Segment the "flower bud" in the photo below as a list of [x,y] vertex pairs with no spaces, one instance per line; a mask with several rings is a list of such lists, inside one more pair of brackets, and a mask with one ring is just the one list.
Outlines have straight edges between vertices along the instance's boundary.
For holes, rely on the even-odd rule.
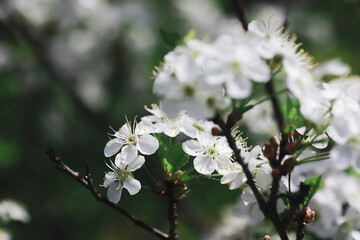
[[172,174],[169,172],[168,172],[164,174],[164,177],[165,181],[170,181],[172,178]]
[[287,176],[287,174],[292,172],[297,162],[297,160],[293,157],[286,159],[282,165],[281,168],[281,174],[285,176],[286,174]]
[[270,236],[269,235],[265,235],[263,239],[264,240],[271,240]]
[[304,220],[307,224],[313,221],[314,221],[315,217],[315,211],[312,211],[308,206],[304,206],[301,211],[301,213],[300,213],[303,218],[304,216]]
[[223,132],[219,129],[217,127],[213,127],[211,130],[213,136],[223,136]]

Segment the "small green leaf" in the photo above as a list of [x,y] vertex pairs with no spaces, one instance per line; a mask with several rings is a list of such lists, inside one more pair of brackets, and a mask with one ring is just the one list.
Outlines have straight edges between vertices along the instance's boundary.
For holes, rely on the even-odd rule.
[[353,167],[349,167],[345,172],[349,175],[355,176],[360,179],[360,172],[359,172]]
[[296,99],[291,99],[288,95],[287,100],[287,107],[286,105],[287,110],[286,119],[286,123],[285,132],[289,132],[291,130],[296,129],[303,126],[304,124],[304,119],[300,111],[300,104],[298,100]]
[[197,34],[197,30],[195,29],[191,29],[183,38],[184,42],[186,42],[190,40],[195,39],[195,38]]
[[169,150],[167,158],[168,162],[171,164],[173,169],[179,169],[187,163],[189,159],[189,155],[188,155],[183,151],[182,144],[180,143],[172,146]]
[[170,171],[179,169],[183,166],[188,162],[189,156],[184,152],[182,148],[182,144],[173,144],[174,140],[171,138],[163,134],[154,134],[154,136],[158,139],[159,143],[158,155],[163,165],[165,171],[172,172]]
[[304,184],[309,185],[310,187],[308,194],[306,195],[303,203],[301,207],[304,206],[308,205],[311,199],[321,187],[322,185],[322,177],[320,174],[320,176],[308,178],[308,179],[304,181]]
[[160,34],[161,37],[163,41],[168,47],[172,49],[175,48],[178,43],[181,42],[182,38],[182,36],[178,33],[168,31],[160,28],[159,30]]

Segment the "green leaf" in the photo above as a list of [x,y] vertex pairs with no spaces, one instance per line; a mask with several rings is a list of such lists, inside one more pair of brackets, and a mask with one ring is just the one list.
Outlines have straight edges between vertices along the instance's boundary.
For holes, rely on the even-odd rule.
[[304,181],[304,184],[309,185],[310,187],[308,194],[306,195],[303,203],[300,207],[308,205],[311,199],[321,187],[322,185],[322,177],[320,174],[320,176],[308,178],[308,179]]
[[175,48],[178,43],[182,41],[183,38],[182,37],[179,33],[172,32],[159,28],[160,35],[163,41],[168,47],[172,49]]
[[285,132],[290,132],[288,131],[293,130],[303,126],[304,124],[304,119],[300,111],[300,104],[298,100],[296,99],[290,99],[289,95],[287,98],[287,107],[286,105],[287,110],[286,119],[286,123]]
[[171,165],[173,169],[179,169],[187,163],[189,159],[189,155],[188,155],[183,151],[182,144],[180,143],[172,146],[169,150],[167,158],[168,161]]
[[197,34],[197,30],[196,29],[192,29],[183,37],[183,41],[186,42],[190,40],[195,39],[195,38]]
[[182,148],[182,144],[178,143],[179,144],[173,144],[173,138],[167,137],[166,135],[162,134],[154,134],[154,136],[158,139],[159,143],[158,155],[163,165],[165,172],[171,172],[171,171],[179,169],[187,163],[189,159],[189,155],[188,155],[184,152]]
[[355,176],[356,177],[360,179],[360,172],[359,172],[353,167],[349,167],[345,172],[349,175]]

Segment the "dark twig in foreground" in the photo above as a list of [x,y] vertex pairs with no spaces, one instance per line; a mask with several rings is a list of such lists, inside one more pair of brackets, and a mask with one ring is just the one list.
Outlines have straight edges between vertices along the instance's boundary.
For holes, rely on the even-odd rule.
[[101,194],[98,191],[94,186],[89,171],[87,164],[86,165],[86,175],[83,179],[79,173],[74,171],[70,168],[63,162],[59,156],[58,157],[51,147],[46,153],[51,161],[52,161],[56,164],[58,169],[61,170],[89,190],[98,201],[102,202],[121,214],[123,215],[131,221],[137,226],[138,226],[152,234],[158,238],[164,240],[169,239],[168,235],[157,229],[143,222],[133,215],[129,213],[125,210],[119,207],[115,204],[111,202],[105,197]]
[[282,240],[289,240],[286,230],[286,228],[282,223],[276,209],[276,204],[274,205],[265,201],[258,189],[254,181],[252,174],[249,169],[247,164],[241,156],[240,151],[236,145],[236,142],[234,138],[231,133],[231,128],[227,127],[221,116],[217,115],[213,120],[214,124],[218,124],[227,140],[230,147],[233,151],[235,156],[235,161],[239,163],[243,169],[247,179],[247,183],[251,189],[258,203],[261,210],[266,217],[271,220],[279,235]]
[[274,115],[279,131],[282,132],[284,128],[284,119],[280,109],[280,105],[278,100],[274,93],[275,93],[272,79],[270,79],[270,81],[266,83],[265,87],[267,92],[269,96],[273,96],[271,98],[271,103],[274,111]]
[[177,203],[178,201],[174,193],[174,183],[170,181],[166,182],[166,183],[168,190],[168,196],[167,194],[168,202],[168,219],[170,224],[169,231],[169,240],[178,240],[179,238],[177,231],[177,216],[178,218],[177,209]]
[[245,8],[242,0],[232,0],[234,6],[236,11],[236,13],[243,26],[244,30],[248,31],[248,21],[246,15]]

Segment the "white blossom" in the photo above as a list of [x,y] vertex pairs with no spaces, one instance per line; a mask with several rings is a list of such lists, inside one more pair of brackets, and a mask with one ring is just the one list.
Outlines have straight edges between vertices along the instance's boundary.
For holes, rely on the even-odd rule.
[[232,150],[228,146],[226,138],[222,137],[217,137],[213,136],[203,133],[199,133],[196,140],[189,140],[183,143],[182,147],[185,153],[189,154],[191,156],[195,156],[194,162],[194,166],[195,170],[202,174],[211,174],[216,170],[221,174],[229,165],[231,163],[230,160],[232,154]]
[[[133,159],[133,156],[137,155],[138,151],[145,155],[150,155],[154,153],[159,147],[159,143],[157,139],[149,134],[154,131],[153,124],[152,126],[151,122],[143,121],[137,124],[135,120],[133,127],[129,121],[123,125],[120,130],[115,132],[112,136],[116,137],[112,139],[106,144],[104,150],[104,154],[106,157],[110,157],[119,152],[120,149],[125,156],[128,155],[127,159]],[[127,163],[130,163],[130,160],[127,160]]]
[[[114,163],[110,160],[111,165],[107,165],[112,171],[106,173],[105,175],[104,182],[103,186],[108,188],[107,196],[110,201],[114,203],[118,203],[121,197],[122,192],[123,188],[127,189],[127,190],[131,196],[139,192],[141,188],[140,182],[134,178],[132,172],[140,168],[144,164],[145,160],[143,156],[133,156],[133,159],[129,159],[124,153],[120,153],[116,158]],[[128,164],[125,162],[131,162]]]
[[0,218],[4,221],[8,221],[13,220],[22,222],[26,223],[30,221],[30,217],[27,211],[23,206],[16,202],[12,200],[2,200],[0,203]]

